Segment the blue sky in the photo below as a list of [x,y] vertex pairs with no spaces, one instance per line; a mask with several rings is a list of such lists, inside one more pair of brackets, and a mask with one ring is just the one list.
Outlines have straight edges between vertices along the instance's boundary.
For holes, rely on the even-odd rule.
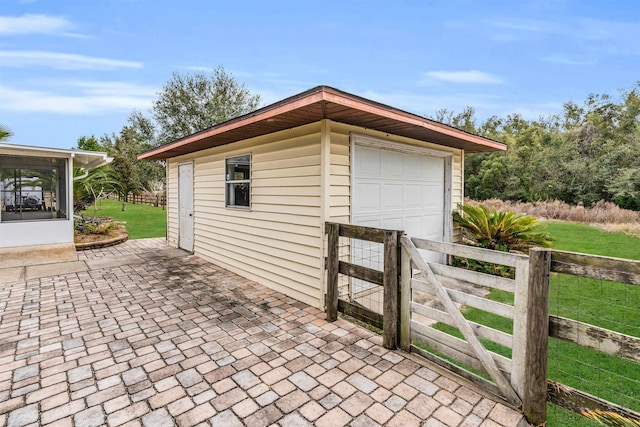
[[2,0],[0,7],[0,122],[12,130],[14,143],[66,148],[74,147],[78,137],[119,131],[133,109],[145,111],[175,70],[182,73],[211,69],[221,65],[263,98],[265,105],[322,83],[424,116],[431,116],[444,107],[459,112],[466,106],[474,106],[479,119],[519,112],[527,119],[559,112],[566,101],[582,102],[590,92],[616,95],[619,89],[631,89],[640,78],[640,4],[636,1],[551,1],[474,1],[470,0],[390,1],[362,0],[323,1],[105,0]]

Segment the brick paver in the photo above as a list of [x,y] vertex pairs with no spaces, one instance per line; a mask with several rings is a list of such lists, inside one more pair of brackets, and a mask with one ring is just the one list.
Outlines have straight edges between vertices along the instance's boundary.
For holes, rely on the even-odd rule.
[[61,426],[252,426],[326,426],[493,425],[505,427],[518,426],[522,415],[474,386],[411,354],[383,349],[381,336],[342,320],[328,324],[320,311],[192,256],[168,247],[161,239],[142,239],[103,249],[80,252],[77,258],[88,265],[90,270],[0,285],[0,426],[42,425]]

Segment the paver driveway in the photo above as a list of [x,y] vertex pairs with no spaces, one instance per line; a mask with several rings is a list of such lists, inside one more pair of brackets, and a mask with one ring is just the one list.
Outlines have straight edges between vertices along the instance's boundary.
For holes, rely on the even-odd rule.
[[328,324],[319,311],[195,257],[168,248],[161,239],[144,239],[105,249],[79,253],[81,271],[0,285],[0,425],[93,426],[145,425],[282,426],[318,425],[391,426],[516,426],[521,420],[520,414],[488,397],[459,378],[407,353],[384,350],[379,336],[343,320]]

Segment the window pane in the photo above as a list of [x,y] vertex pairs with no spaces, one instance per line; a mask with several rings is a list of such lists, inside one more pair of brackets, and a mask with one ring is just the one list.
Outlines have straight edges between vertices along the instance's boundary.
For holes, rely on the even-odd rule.
[[63,219],[68,217],[67,206],[66,159],[32,157],[0,156],[0,220],[6,221],[40,220]]
[[250,205],[249,201],[250,189],[250,185],[247,183],[228,183],[227,186],[227,206],[236,206],[249,207]]
[[239,156],[227,159],[226,162],[226,181],[241,180],[246,180],[250,179],[250,156],[246,155],[247,156]]

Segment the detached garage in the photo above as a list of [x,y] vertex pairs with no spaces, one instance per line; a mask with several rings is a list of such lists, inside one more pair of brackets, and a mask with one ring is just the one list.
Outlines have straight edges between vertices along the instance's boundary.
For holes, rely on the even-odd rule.
[[261,109],[141,154],[138,158],[167,161],[167,239],[171,245],[185,249],[218,265],[311,305],[321,307],[324,300],[324,222],[329,221],[404,230],[410,235],[448,241],[458,238],[451,224],[451,208],[463,201],[463,166],[465,153],[505,150],[505,145],[369,100],[325,86],[320,86]]

